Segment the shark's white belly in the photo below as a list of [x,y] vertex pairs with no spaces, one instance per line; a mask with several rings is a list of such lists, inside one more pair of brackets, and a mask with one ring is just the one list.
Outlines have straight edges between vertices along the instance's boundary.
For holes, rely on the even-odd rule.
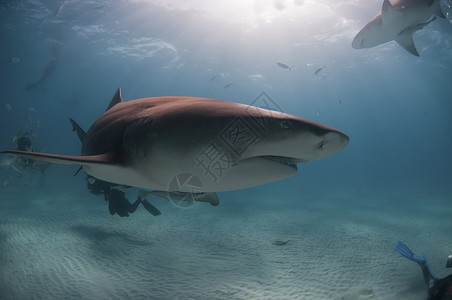
[[[84,170],[90,175],[105,181],[147,189],[166,191],[193,192],[193,188],[198,188],[205,192],[216,192],[241,189],[264,184],[288,178],[296,174],[297,170],[296,168],[270,160],[262,158],[254,158],[246,160],[234,165],[223,161],[210,162],[199,157],[175,162],[171,162],[153,159],[141,160],[137,162],[132,166],[125,167],[114,165],[106,165],[84,166]],[[199,183],[198,186],[193,187],[180,181],[179,178],[187,178],[186,174],[192,176]]]

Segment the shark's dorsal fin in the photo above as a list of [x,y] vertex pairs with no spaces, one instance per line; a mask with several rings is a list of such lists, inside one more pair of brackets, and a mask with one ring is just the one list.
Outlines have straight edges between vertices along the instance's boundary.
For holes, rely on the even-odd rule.
[[388,20],[392,20],[394,19],[401,18],[403,14],[395,8],[392,5],[389,0],[384,0],[382,7],[381,16],[383,24],[384,23]]
[[121,96],[121,90],[119,86],[109,105],[106,110],[107,111],[117,104],[120,103],[124,102]]
[[412,54],[416,56],[420,56],[415,46],[413,41],[413,37],[412,32],[405,32],[407,33],[399,34],[399,35],[396,40],[402,47]]

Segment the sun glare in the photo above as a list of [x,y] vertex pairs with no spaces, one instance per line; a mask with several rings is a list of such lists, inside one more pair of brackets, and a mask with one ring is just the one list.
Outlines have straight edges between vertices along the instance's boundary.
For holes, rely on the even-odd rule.
[[260,24],[267,23],[271,23],[280,18],[295,21],[305,20],[307,22],[315,22],[315,20],[331,17],[332,11],[329,7],[316,1],[310,0],[218,0],[214,1],[208,0],[196,0],[192,1],[186,0],[149,0],[148,2],[174,9],[191,10],[203,11],[211,17],[217,19],[235,23],[243,23],[248,29],[257,28]]

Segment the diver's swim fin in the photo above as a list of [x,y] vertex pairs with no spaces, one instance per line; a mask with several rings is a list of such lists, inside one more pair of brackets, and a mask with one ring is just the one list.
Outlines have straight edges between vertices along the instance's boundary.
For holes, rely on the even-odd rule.
[[151,204],[145,199],[144,198],[141,202],[145,209],[149,212],[154,216],[157,216],[161,214],[161,213],[156,207]]
[[395,250],[407,258],[418,263],[425,263],[425,257],[421,257],[414,254],[403,242],[399,241],[397,245],[396,246]]
[[438,279],[434,274],[431,269],[424,254],[421,256],[415,255],[403,242],[399,241],[395,249],[398,252],[405,257],[419,264],[420,268],[421,267],[426,285],[430,288],[433,281],[434,281]]

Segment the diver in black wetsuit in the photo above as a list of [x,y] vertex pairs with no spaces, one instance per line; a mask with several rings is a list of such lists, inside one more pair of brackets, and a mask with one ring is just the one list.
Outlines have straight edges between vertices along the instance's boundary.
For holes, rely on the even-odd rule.
[[125,192],[121,190],[121,186],[97,179],[93,177],[88,175],[87,178],[87,186],[90,192],[94,194],[104,194],[104,198],[109,204],[109,211],[111,215],[117,214],[121,217],[128,217],[130,213],[134,213],[140,203],[153,215],[156,216],[162,213],[145,199],[141,199],[140,195],[132,204],[131,204],[125,196]]
[[[444,278],[440,279],[434,275],[426,259],[425,255],[421,256],[416,255],[403,243],[399,241],[395,249],[399,253],[409,259],[418,263],[422,270],[424,276],[424,280],[428,289],[428,300],[452,300],[452,274],[451,274]],[[450,256],[446,264],[446,268],[452,268],[452,256]]]
[[[32,142],[28,134],[29,133],[24,133],[24,134],[18,137],[16,141],[17,145],[16,149],[22,151],[32,151]],[[27,158],[24,158],[20,157],[21,160],[24,166],[24,168],[32,165],[34,161]]]
[[109,191],[104,194],[105,200],[109,202],[109,211],[111,215],[117,214],[121,217],[128,217],[130,213],[134,213],[141,201],[141,199],[139,196],[137,199],[132,205],[125,196],[124,192],[119,190],[112,187]]
[[129,213],[133,213],[136,209],[141,201],[139,197],[132,205],[125,196],[125,192],[117,189],[117,185],[104,181],[100,180],[88,175],[87,178],[87,186],[90,192],[94,194],[104,194],[104,198],[109,204],[109,211],[111,215],[117,214],[121,217],[128,217]]
[[25,133],[17,139],[17,150],[26,151],[32,151],[32,143],[27,133]]

